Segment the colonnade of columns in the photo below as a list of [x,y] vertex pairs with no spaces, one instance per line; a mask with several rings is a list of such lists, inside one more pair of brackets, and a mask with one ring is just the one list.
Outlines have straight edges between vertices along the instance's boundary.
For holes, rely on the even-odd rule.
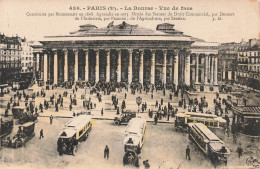
[[[175,48],[172,53],[174,54],[170,60],[174,59],[173,60],[173,66],[170,72],[173,76],[172,81],[175,85],[180,83],[179,77],[182,76],[182,83],[189,85],[191,84],[191,79],[194,79],[196,85],[201,83],[208,84],[213,84],[217,85],[217,59],[216,55],[212,55],[204,54],[204,62],[199,64],[200,53],[191,53],[190,51],[185,51],[184,55],[180,54],[181,50]],[[156,51],[162,51],[163,62],[162,69],[162,75],[161,82],[165,84],[167,83],[167,55],[169,50],[165,49],[149,49],[151,54],[150,83],[155,85],[156,77]],[[99,82],[100,78],[100,50],[103,50],[105,53],[105,60],[101,60],[102,62],[106,60],[105,77],[105,81],[108,82],[111,80],[111,49],[94,49],[95,65],[95,82]],[[50,73],[48,61],[48,57],[53,57],[54,66],[53,71],[53,83],[56,84],[58,83],[58,72],[59,68],[58,59],[58,49],[52,49],[53,54],[51,56],[49,53],[45,52],[41,61],[43,61],[43,79],[46,84],[49,78],[48,73]],[[144,82],[144,50],[148,49],[139,49],[139,71],[138,73],[139,77],[139,81],[142,85]],[[116,78],[117,82],[121,82],[122,78],[122,49],[116,49],[117,53],[117,65],[116,72],[117,76]],[[129,56],[127,71],[128,76],[127,80],[130,84],[133,80],[133,53],[134,49],[127,49]],[[85,70],[84,75],[85,81],[89,81],[90,75],[90,66],[89,53],[90,49],[83,49],[84,54]],[[64,49],[60,51],[63,52],[64,60],[64,71],[63,73],[65,82],[69,80],[69,57],[68,59],[69,49]],[[74,81],[79,81],[79,61],[79,49],[69,50],[74,53]],[[191,74],[191,56],[195,55],[195,72]],[[180,57],[184,57],[184,65],[179,68],[180,61]],[[199,83],[199,76],[202,76],[201,72],[199,72],[199,69],[203,69],[203,76]],[[180,72],[184,72],[184,74],[180,76]],[[35,69],[39,71],[39,68]]]
[[[194,52],[195,56],[195,84],[199,84],[203,82],[203,83],[207,85],[207,84],[218,85],[217,72],[218,62],[217,55],[213,54],[195,53]],[[199,69],[203,70],[204,72],[203,76],[202,77],[200,73],[201,79],[200,83],[199,81]],[[199,63],[199,60],[203,58],[204,60],[204,62]]]

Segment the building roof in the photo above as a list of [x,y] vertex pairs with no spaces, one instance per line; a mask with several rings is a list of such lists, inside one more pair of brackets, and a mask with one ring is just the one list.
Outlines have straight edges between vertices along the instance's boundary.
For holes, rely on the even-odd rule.
[[[116,25],[114,25],[112,21],[107,27],[99,28],[98,28],[94,25],[87,24],[79,26],[82,28],[83,27],[87,27],[87,29],[81,29],[75,32],[71,32],[71,36],[131,36],[135,35],[150,36],[160,35],[161,36],[186,36],[183,33],[174,29],[174,25],[166,23],[157,25],[157,29],[156,30],[141,27],[138,25],[133,25],[129,24],[124,21],[120,24]],[[159,26],[164,26],[165,28],[158,29]],[[168,30],[169,32],[166,31]]]
[[44,40],[40,41],[41,43],[51,41],[51,42],[60,41],[104,41],[108,40],[119,41],[123,40],[125,41],[130,40],[132,41],[137,40],[148,41],[152,40],[175,41],[179,41],[192,42],[190,36],[184,35],[183,32],[174,29],[174,25],[168,23],[157,25],[157,29],[151,29],[142,27],[138,25],[132,25],[127,23],[124,21],[120,24],[114,26],[114,22],[109,23],[106,27],[99,28],[94,25],[89,24],[81,25],[79,31],[72,32],[68,35],[50,36],[44,36]]
[[9,37],[3,34],[0,34],[0,44],[10,44],[17,45],[21,45],[21,38],[17,36],[13,37],[14,36],[10,37]]

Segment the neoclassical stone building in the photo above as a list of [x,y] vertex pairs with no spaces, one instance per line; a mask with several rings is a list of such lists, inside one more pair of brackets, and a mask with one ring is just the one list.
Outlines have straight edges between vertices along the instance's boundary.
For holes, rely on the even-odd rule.
[[215,43],[207,43],[203,41],[197,41],[196,39],[186,35],[182,32],[174,29],[174,25],[166,23],[157,25],[156,29],[149,29],[141,27],[137,25],[131,25],[124,22],[118,25],[113,25],[113,21],[107,27],[101,28],[89,24],[81,25],[78,31],[72,32],[66,36],[47,36],[41,41],[43,50],[39,53],[39,46],[35,51],[35,55],[37,62],[38,78],[41,78],[45,82],[49,81],[54,84],[66,81],[76,81],[80,80],[87,81],[102,81],[107,82],[111,81],[124,82],[139,82],[142,84],[148,84],[168,83],[192,85],[196,86],[200,90],[211,90],[218,88],[217,77],[217,57],[218,45]]

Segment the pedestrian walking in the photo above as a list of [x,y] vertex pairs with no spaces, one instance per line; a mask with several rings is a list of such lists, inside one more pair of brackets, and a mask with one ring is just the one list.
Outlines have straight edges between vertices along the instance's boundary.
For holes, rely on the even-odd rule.
[[50,119],[50,126],[53,122],[53,116],[51,114]]
[[40,139],[43,138],[44,138],[43,133],[43,129],[41,129],[40,132]]
[[119,111],[119,107],[117,107],[117,115],[121,114],[120,113]]
[[71,103],[69,107],[70,111],[72,110],[72,105]]
[[233,135],[233,144],[236,144],[237,140],[237,134],[235,132]]
[[103,107],[101,110],[101,115],[102,117],[104,112],[103,111]]
[[241,147],[241,143],[237,149],[238,157],[240,158],[242,156],[243,152],[243,148]]
[[188,156],[188,160],[191,160],[190,155],[190,150],[189,145],[187,145],[186,152],[186,160]]
[[104,158],[110,159],[109,158],[109,149],[107,145],[106,146],[104,150]]
[[38,109],[36,105],[35,110],[36,115],[38,113]]
[[155,126],[158,122],[158,117],[159,116],[155,115],[154,120],[154,124]]

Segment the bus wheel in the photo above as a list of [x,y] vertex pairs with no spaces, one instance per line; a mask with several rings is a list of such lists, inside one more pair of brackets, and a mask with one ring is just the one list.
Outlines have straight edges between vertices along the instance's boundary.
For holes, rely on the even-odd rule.
[[86,133],[83,137],[83,139],[81,140],[86,141],[88,133]]
[[22,142],[21,141],[17,141],[15,145],[16,148],[22,147]]
[[191,136],[189,134],[189,140],[192,140]]
[[117,119],[115,122],[114,120],[114,124],[118,126],[120,123]]
[[61,156],[63,155],[63,151],[60,150],[59,153],[60,157]]

